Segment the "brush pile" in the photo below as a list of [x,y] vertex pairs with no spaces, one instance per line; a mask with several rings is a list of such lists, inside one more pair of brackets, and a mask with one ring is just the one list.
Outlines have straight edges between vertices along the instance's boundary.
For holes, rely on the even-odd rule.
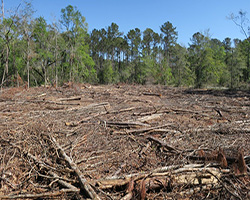
[[47,87],[31,88],[27,91],[23,88],[12,88],[4,89],[0,94],[0,199],[121,199],[125,200],[136,199],[250,199],[250,93],[242,91],[201,90],[174,88],[162,86],[108,85],[104,86],[80,85],[70,83],[59,88]]

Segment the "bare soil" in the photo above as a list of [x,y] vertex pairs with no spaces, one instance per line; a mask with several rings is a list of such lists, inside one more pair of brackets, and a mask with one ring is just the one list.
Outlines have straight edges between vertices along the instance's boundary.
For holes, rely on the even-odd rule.
[[249,168],[250,162],[250,93],[246,91],[208,90],[199,90],[183,88],[174,88],[156,85],[139,86],[135,85],[103,85],[73,84],[69,83],[59,88],[52,88],[40,87],[27,89],[21,88],[6,88],[0,94],[0,199],[121,199],[245,199],[250,198]]

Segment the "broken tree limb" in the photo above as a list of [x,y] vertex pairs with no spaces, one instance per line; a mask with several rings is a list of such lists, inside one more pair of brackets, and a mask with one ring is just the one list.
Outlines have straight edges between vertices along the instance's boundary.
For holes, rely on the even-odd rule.
[[[162,129],[160,128],[162,128],[173,125],[172,123],[168,123],[170,124],[166,124],[159,126],[146,128],[140,129],[136,129],[128,130],[127,129],[126,134],[134,134],[143,133],[155,130],[155,131],[160,130]],[[121,132],[115,132],[113,133],[121,134]],[[122,133],[124,133],[123,131]]]
[[107,114],[115,114],[125,112],[127,112],[138,108],[134,107],[129,107],[131,108],[126,108],[118,110],[108,111]]
[[220,117],[223,117],[222,112],[218,109],[214,108],[214,109],[218,114]]
[[149,96],[154,96],[161,97],[163,95],[159,93],[151,93],[145,92],[141,94]]
[[131,179],[128,185],[127,194],[120,200],[129,200],[133,198],[134,183],[135,182]]
[[93,109],[97,109],[101,107],[103,108],[107,108],[111,106],[110,105],[108,102],[100,102],[102,103],[97,103],[86,105],[88,106],[85,106],[81,107],[83,106],[68,109],[65,111],[73,111],[84,110]]
[[87,197],[91,198],[92,199],[101,200],[99,196],[96,193],[92,187],[83,176],[81,172],[77,166],[65,152],[61,146],[57,143],[56,139],[52,136],[51,135],[51,139],[56,146],[59,151],[59,152],[63,157],[65,160],[74,171],[77,177],[80,184],[81,189],[83,190]]
[[62,178],[58,176],[55,172],[49,171],[48,173],[54,177],[54,178],[58,179],[58,183],[61,185],[70,189],[73,191],[79,192],[80,190],[74,186],[65,181],[59,179]]
[[117,122],[107,121],[103,121],[103,123],[107,126],[117,126],[123,128],[128,128],[142,126],[151,126],[149,125],[144,123],[138,122]]
[[[209,115],[205,113],[203,112],[205,111],[196,111],[183,109],[171,108],[171,112],[172,111],[176,113],[191,113],[204,116],[208,117]],[[209,112],[211,111],[206,111]]]
[[148,136],[147,139],[154,142],[170,151],[178,152],[180,151],[170,146],[163,141],[152,136]]

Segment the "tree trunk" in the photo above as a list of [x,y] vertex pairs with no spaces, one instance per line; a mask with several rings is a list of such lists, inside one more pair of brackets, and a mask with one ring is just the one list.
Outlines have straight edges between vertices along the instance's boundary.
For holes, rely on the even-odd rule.
[[27,48],[28,48],[27,52],[28,50],[27,57],[27,61],[26,65],[27,71],[27,79],[28,85],[27,86],[29,90],[30,82],[30,71],[29,71],[30,69],[29,65],[30,53],[30,41],[29,37],[27,42],[28,42]]
[[6,61],[5,65],[6,71],[6,76],[8,76],[8,69],[9,65],[8,67],[9,61],[9,41],[7,37],[7,42],[6,55]]
[[58,76],[57,63],[57,35],[55,36],[56,38],[55,37],[56,42],[55,53],[55,77],[56,89],[58,86]]

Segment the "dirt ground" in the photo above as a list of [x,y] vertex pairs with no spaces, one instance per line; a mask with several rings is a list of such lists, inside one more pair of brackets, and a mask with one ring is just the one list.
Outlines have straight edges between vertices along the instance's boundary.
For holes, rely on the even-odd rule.
[[250,199],[250,185],[249,181],[250,155],[250,93],[246,91],[208,90],[199,90],[183,88],[174,88],[156,85],[141,86],[135,85],[103,85],[73,84],[69,83],[59,88],[52,88],[40,87],[27,89],[21,88],[6,88],[0,94],[0,199],[149,199]]

